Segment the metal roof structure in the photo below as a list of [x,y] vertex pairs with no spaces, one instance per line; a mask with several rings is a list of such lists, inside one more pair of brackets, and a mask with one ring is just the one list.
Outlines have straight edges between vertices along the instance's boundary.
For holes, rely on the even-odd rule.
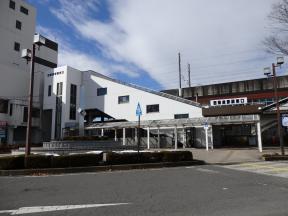
[[195,106],[201,108],[201,107],[200,103],[199,103],[186,99],[176,96],[172,95],[162,92],[157,91],[147,88],[143,87],[133,84],[128,83],[118,80],[111,78],[97,72],[90,70],[86,71],[83,72],[89,72],[96,76],[113,82],[123,85],[133,88],[143,91],[153,94],[170,99],[183,103]]
[[[273,109],[276,108],[276,102],[273,103],[268,105],[264,107],[259,107],[259,110],[264,111],[268,111]],[[287,97],[285,98],[284,98],[280,100],[279,101],[279,105],[284,105],[282,104],[288,103],[288,97]]]
[[[205,124],[212,124],[216,125],[221,124],[237,124],[245,122],[246,123],[254,123],[260,121],[259,115],[240,115],[236,116],[222,116],[203,118],[198,118],[176,119],[154,120],[146,120],[140,122],[142,128],[172,128],[176,127],[180,128],[187,127],[201,127]],[[102,129],[111,129],[130,128],[134,128],[138,127],[138,121],[125,121],[121,122],[111,122],[95,123],[91,123],[85,126],[85,130]]]

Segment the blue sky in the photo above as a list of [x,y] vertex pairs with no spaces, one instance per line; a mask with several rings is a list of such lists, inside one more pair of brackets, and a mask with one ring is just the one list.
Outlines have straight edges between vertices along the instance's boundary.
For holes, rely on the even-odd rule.
[[264,37],[270,33],[268,16],[272,4],[277,0],[234,0],[220,0],[216,1],[208,0],[123,0],[26,0],[37,8],[37,31],[42,34],[59,43],[59,65],[67,64],[81,70],[91,69],[124,81],[158,90],[178,87],[178,52],[181,52],[183,74],[182,79],[183,87],[187,86],[187,64],[191,63],[191,74],[192,86],[205,84],[263,77],[263,68],[271,65],[276,56],[267,54],[262,44]]

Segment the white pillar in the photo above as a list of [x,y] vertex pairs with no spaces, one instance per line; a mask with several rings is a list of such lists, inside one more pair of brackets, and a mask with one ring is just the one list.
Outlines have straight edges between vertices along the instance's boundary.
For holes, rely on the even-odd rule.
[[127,145],[126,144],[126,131],[124,127],[123,130],[123,140],[122,140],[123,142],[123,146]]
[[147,149],[150,149],[150,129],[148,126],[147,131]]
[[115,129],[115,135],[114,140],[117,141],[117,129]]
[[213,150],[214,149],[213,136],[213,129],[212,124],[210,129],[211,131],[211,149]]
[[101,132],[101,137],[105,136],[104,135],[104,129],[102,127]]
[[208,137],[208,128],[204,127],[205,133],[205,137],[206,149],[208,152],[209,148]]
[[84,136],[84,116],[80,114],[79,117],[79,136]]
[[257,129],[258,142],[258,146],[259,152],[262,152],[263,148],[262,150],[262,143],[261,130],[261,126],[260,122],[258,122],[256,123]]
[[178,144],[177,145],[178,140],[177,127],[174,128],[175,140],[175,150],[179,147],[177,146]]
[[12,127],[13,128],[8,128],[8,141],[7,139],[8,143],[9,144],[11,144],[9,145],[14,144],[13,140],[14,134],[14,128]]
[[157,134],[157,140],[158,148],[160,148],[160,129],[158,127]]

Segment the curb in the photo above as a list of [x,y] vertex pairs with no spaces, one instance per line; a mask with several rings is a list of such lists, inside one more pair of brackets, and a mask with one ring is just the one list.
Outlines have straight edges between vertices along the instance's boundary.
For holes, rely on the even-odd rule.
[[88,172],[93,172],[114,171],[127,170],[140,169],[144,169],[172,167],[187,166],[199,165],[203,165],[206,163],[203,161],[197,160],[193,160],[193,161],[171,162],[156,163],[136,164],[113,165],[98,166],[84,167],[79,167],[57,168],[35,169],[30,169],[24,170],[26,169],[16,170],[0,170],[0,176],[23,176],[27,175],[38,176],[44,175],[63,174],[79,173]]

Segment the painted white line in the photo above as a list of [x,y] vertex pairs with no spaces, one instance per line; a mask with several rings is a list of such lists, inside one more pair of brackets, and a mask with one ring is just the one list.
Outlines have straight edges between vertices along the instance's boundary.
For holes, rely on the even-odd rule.
[[0,213],[10,213],[10,215],[17,215],[35,213],[47,212],[60,211],[67,210],[80,209],[89,208],[104,207],[108,206],[127,205],[131,203],[109,203],[107,204],[93,204],[79,205],[75,205],[49,206],[43,206],[27,207],[23,207],[18,209],[12,210],[1,210]]
[[213,174],[217,174],[220,172],[218,171],[207,169],[201,168],[197,168],[196,170],[202,172]]

